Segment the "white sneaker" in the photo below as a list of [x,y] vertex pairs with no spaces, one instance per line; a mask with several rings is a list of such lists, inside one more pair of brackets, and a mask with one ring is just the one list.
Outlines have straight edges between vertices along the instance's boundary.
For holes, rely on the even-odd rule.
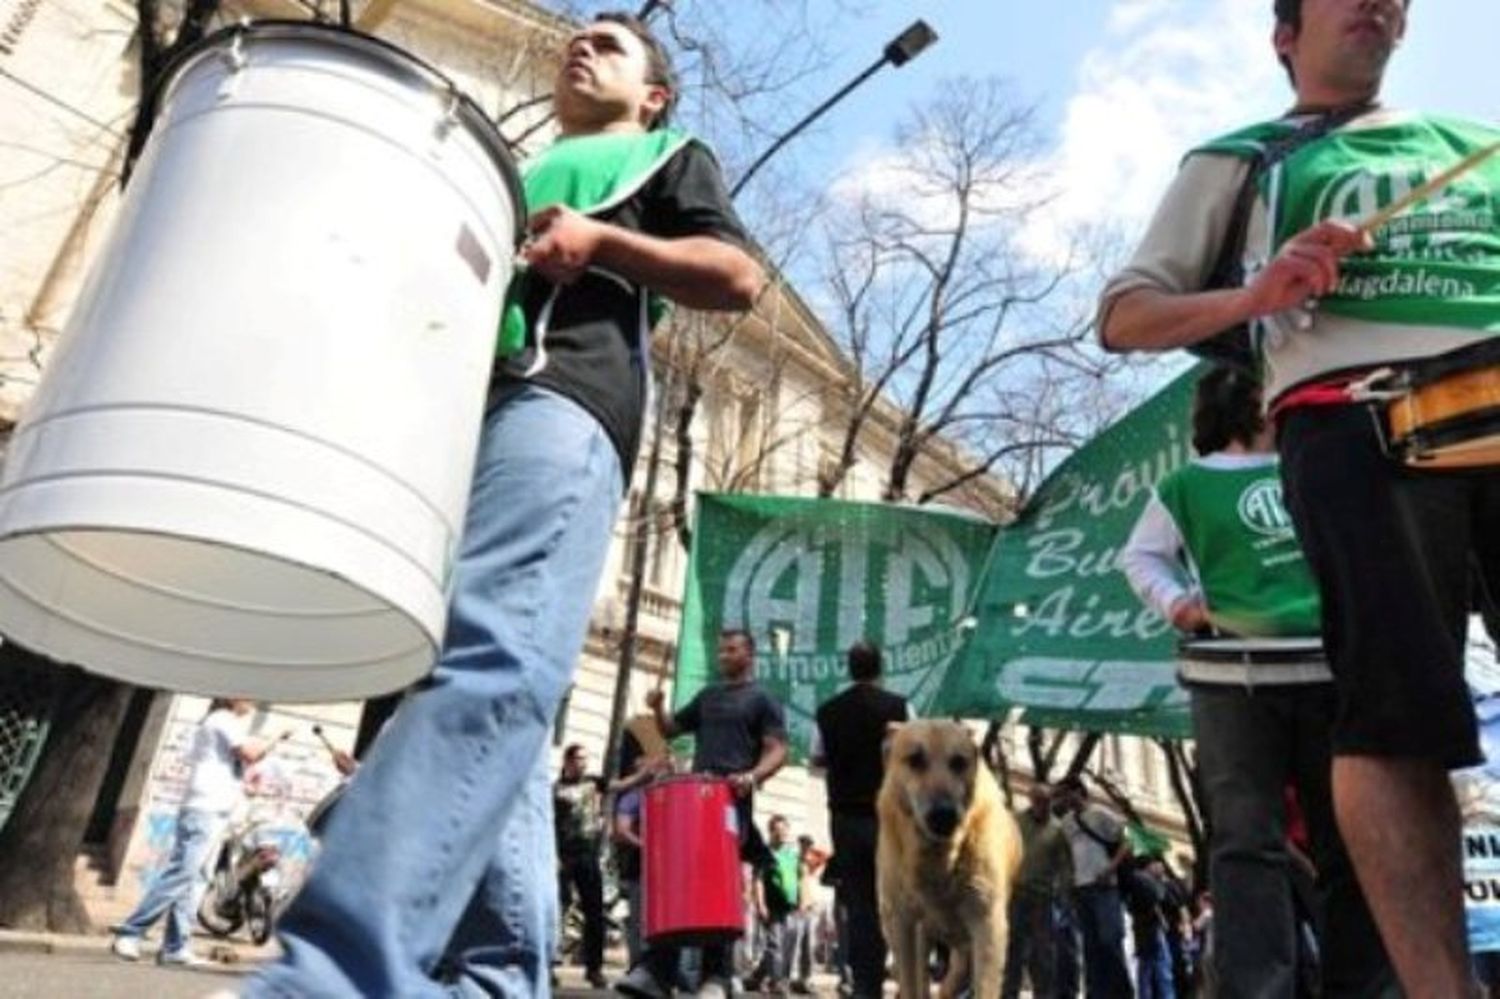
[[111,952],[118,958],[129,961],[138,961],[141,956],[139,937],[127,935],[115,935],[111,944]]
[[172,951],[163,950],[157,954],[157,965],[188,967],[204,967],[213,965],[215,963],[201,957],[188,948],[184,947],[180,950]]
[[708,978],[702,985],[696,993],[696,999],[729,999],[730,995],[729,983],[720,978]]

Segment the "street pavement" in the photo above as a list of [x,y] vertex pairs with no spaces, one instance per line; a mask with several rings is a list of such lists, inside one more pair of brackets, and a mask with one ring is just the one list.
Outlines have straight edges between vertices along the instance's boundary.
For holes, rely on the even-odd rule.
[[79,997],[83,999],[143,999],[202,999],[221,989],[233,989],[247,969],[228,964],[204,971],[158,967],[150,961],[131,963],[119,961],[106,952],[90,953],[69,952],[52,954],[23,953],[0,953],[0,998],[9,999],[34,999],[60,997]]
[[[254,964],[221,965],[205,970],[159,967],[147,959],[135,964],[118,960],[103,950],[96,952],[37,953],[0,951],[0,999],[189,999],[203,999],[221,990],[234,990],[240,981],[254,969]],[[554,993],[562,999],[601,999],[614,993],[564,988]]]
[[[154,963],[155,944],[147,942],[140,962],[126,962],[111,955],[108,935],[75,936],[0,930],[0,999],[201,999],[227,991],[230,995],[261,963],[275,956],[275,944],[255,948],[245,943],[219,941],[204,937],[195,939],[194,948],[211,962],[200,968],[162,967]],[[587,989],[581,968],[568,966],[558,969],[561,987],[553,990],[558,999],[619,999],[613,991]],[[813,978],[816,996],[836,997],[836,978],[820,973]],[[624,974],[623,952],[606,956],[606,975],[612,980]]]

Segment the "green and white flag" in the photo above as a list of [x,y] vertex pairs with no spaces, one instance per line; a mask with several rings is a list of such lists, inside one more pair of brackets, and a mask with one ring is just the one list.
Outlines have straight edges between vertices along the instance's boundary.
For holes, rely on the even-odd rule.
[[715,651],[722,628],[746,628],[757,640],[757,679],[786,706],[792,744],[800,754],[808,750],[816,707],[848,684],[845,653],[863,637],[883,650],[886,687],[909,698],[918,715],[949,714],[955,709],[937,697],[972,622],[967,619],[996,526],[953,511],[828,500],[702,493],[699,498],[673,702],[679,707],[717,675]]
[[1188,735],[1186,699],[1175,680],[1175,641],[1171,628],[1136,599],[1118,567],[1118,556],[1154,484],[1189,458],[1189,405],[1198,371],[1187,373],[1061,464],[1014,523],[1002,529],[954,511],[827,500],[723,494],[701,494],[684,610],[674,701],[678,707],[717,676],[715,650],[722,628],[746,628],[758,642],[758,679],[786,706],[794,749],[806,753],[816,707],[848,683],[845,655],[849,646],[864,637],[882,648],[887,687],[908,697],[919,715],[997,718],[1019,705],[1033,724],[1172,737]]
[[942,701],[977,717],[994,717],[1013,705],[1025,707],[1030,722],[1079,729],[1177,737],[1188,735],[1187,700],[1175,681],[1175,638],[1169,625],[1138,601],[1118,567],[1118,557],[1156,482],[1190,458],[1190,402],[1199,369],[1182,376],[1067,459],[1044,483],[1014,523],[1006,527],[997,540],[975,610],[978,625],[940,695]]

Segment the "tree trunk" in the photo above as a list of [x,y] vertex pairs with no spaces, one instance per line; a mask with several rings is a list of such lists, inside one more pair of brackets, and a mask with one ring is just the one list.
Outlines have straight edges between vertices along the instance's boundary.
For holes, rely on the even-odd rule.
[[1088,765],[1089,760],[1102,737],[1102,733],[1096,732],[1089,732],[1084,735],[1065,772],[1065,777],[1070,778],[1080,776]]
[[[691,493],[691,464],[693,457],[692,426],[698,405],[703,394],[699,371],[695,367],[689,374],[684,390],[684,396],[677,412],[675,435],[677,451],[676,458],[676,477],[671,514],[679,542],[685,551],[691,551],[692,533],[688,515],[689,498]],[[666,544],[664,537],[658,540],[658,544]]]
[[1049,770],[1043,749],[1043,729],[1034,725],[1028,727],[1026,745],[1032,768],[1032,775],[1035,782],[1044,783],[1048,780]]
[[1014,808],[1013,791],[1011,785],[1008,761],[1001,737],[1003,722],[991,721],[986,731],[981,747],[981,756],[994,774],[999,784],[1007,808]]
[[1145,822],[1124,790],[1111,779],[1101,772],[1093,771],[1091,775],[1095,783],[1121,812],[1129,823],[1144,827]]
[[1194,852],[1193,885],[1203,885],[1207,884],[1207,843],[1201,818],[1202,807],[1185,770],[1185,760],[1178,756],[1179,746],[1170,739],[1160,739],[1156,742],[1166,757],[1171,786],[1184,815],[1188,834]]
[[60,687],[52,721],[40,758],[0,837],[0,925],[17,929],[75,933],[89,932],[91,923],[73,884],[76,860],[134,687],[56,665],[10,642],[0,648],[0,669],[50,669]]
[[1028,727],[1027,744],[1028,755],[1031,762],[1033,779],[1039,783],[1050,783],[1052,772],[1068,734],[1068,730],[1058,730],[1053,732],[1050,742],[1046,742],[1046,729],[1033,725]]

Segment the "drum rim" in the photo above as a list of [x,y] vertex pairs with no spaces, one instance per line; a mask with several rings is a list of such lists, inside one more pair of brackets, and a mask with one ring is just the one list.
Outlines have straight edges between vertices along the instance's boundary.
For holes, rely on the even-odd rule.
[[728,784],[730,779],[721,775],[702,773],[682,773],[658,777],[644,785],[644,789],[649,789],[675,783],[689,783]]
[[1220,636],[1211,638],[1189,638],[1178,642],[1178,651],[1216,650],[1244,650],[1253,649],[1258,643],[1265,651],[1289,651],[1299,648],[1323,648],[1322,638],[1315,636],[1268,636],[1258,637],[1236,636]]
[[175,55],[160,71],[155,84],[143,98],[141,118],[148,133],[155,123],[163,97],[186,68],[207,50],[236,36],[259,34],[274,37],[291,38],[308,34],[319,35],[352,48],[361,49],[404,63],[413,73],[454,96],[459,114],[500,172],[513,206],[513,246],[519,248],[527,233],[527,209],[522,181],[514,156],[497,126],[486,116],[481,107],[448,76],[422,58],[392,43],[357,29],[322,22],[285,19],[261,19],[228,25],[205,36]]
[[1442,450],[1453,445],[1467,443],[1475,438],[1473,431],[1492,428],[1496,418],[1500,413],[1500,404],[1476,408],[1445,419],[1419,425],[1415,424],[1406,433],[1392,439],[1391,445],[1404,459],[1419,463],[1443,458]]
[[[1328,663],[1327,650],[1321,639],[1311,636],[1283,636],[1260,639],[1239,637],[1233,638],[1193,639],[1180,642],[1174,655],[1179,663],[1199,663],[1215,665],[1238,664],[1261,666],[1274,665]],[[1257,641],[1266,642],[1258,648],[1254,646]]]

